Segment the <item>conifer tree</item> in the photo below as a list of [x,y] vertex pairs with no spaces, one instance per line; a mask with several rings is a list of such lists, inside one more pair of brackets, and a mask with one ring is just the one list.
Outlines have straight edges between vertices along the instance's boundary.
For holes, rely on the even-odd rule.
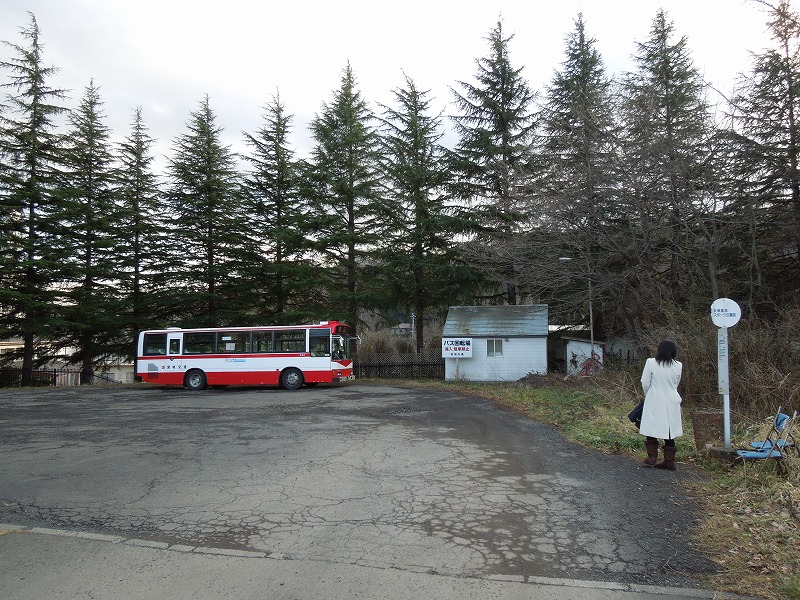
[[628,267],[629,281],[619,299],[630,322],[658,319],[693,296],[707,303],[707,294],[699,291],[707,286],[705,278],[705,253],[698,252],[692,224],[696,222],[699,199],[709,182],[709,141],[712,136],[704,82],[692,62],[686,36],[674,40],[674,25],[663,10],[659,10],[654,18],[648,39],[638,44],[634,58],[637,70],[628,74],[623,83],[621,114],[624,121],[622,179],[620,187],[625,208],[632,217],[628,234],[631,244],[628,254],[633,263]]
[[430,309],[445,308],[459,296],[468,296],[472,281],[471,272],[459,263],[456,244],[452,242],[469,227],[451,202],[452,177],[447,167],[447,152],[439,143],[443,135],[442,114],[432,114],[428,92],[418,90],[412,79],[406,75],[405,87],[394,90],[395,107],[383,107],[383,169],[387,189],[385,211],[382,221],[383,240],[378,257],[389,294],[389,306],[409,307],[416,316],[416,347],[419,351],[424,345],[425,316]]
[[13,57],[0,63],[0,69],[9,73],[9,80],[1,85],[9,90],[0,126],[0,154],[4,165],[0,187],[0,217],[2,253],[0,260],[0,337],[21,337],[23,341],[22,366],[22,385],[31,385],[35,352],[42,360],[48,356],[45,350],[34,345],[49,338],[53,321],[51,313],[52,303],[54,259],[51,255],[51,215],[57,167],[61,160],[55,118],[66,109],[59,104],[65,97],[64,91],[50,86],[50,81],[58,69],[45,65],[39,27],[31,13],[29,25],[21,30],[22,44],[5,43],[14,53]]
[[313,196],[316,232],[314,236],[315,248],[322,257],[322,263],[327,272],[328,299],[331,313],[343,317],[354,326],[359,322],[359,309],[369,305],[372,293],[363,274],[365,267],[365,258],[377,242],[376,217],[379,213],[378,160],[378,137],[373,124],[374,116],[356,87],[356,80],[349,62],[343,72],[340,88],[334,92],[330,103],[323,103],[322,110],[310,124],[315,144],[312,155],[314,183]]
[[614,125],[610,82],[605,75],[602,59],[595,46],[596,40],[587,37],[583,17],[579,14],[574,30],[567,38],[565,60],[547,90],[542,115],[542,131],[541,150],[547,158],[542,163],[544,172],[540,180],[551,209],[557,213],[559,219],[589,241],[596,238],[603,217],[611,208],[609,200],[613,190],[613,157]]
[[[143,119],[141,108],[135,108],[130,132],[118,148],[119,169],[116,174],[117,194],[120,207],[121,219],[117,234],[120,291],[124,300],[124,313],[128,319],[123,334],[132,341],[140,330],[159,325],[164,316],[164,308],[158,304],[164,282],[159,272],[168,255],[165,232],[166,224],[163,214],[164,203],[159,188],[159,182],[153,170],[152,148],[155,141],[149,134]],[[132,346],[120,350],[126,354],[132,352]]]
[[740,278],[749,285],[738,290],[742,298],[749,298],[749,303],[771,306],[795,298],[800,286],[800,139],[800,14],[793,10],[788,0],[781,0],[776,4],[763,3],[770,17],[768,25],[775,46],[753,56],[751,71],[741,77],[741,86],[733,100],[734,135],[731,147],[735,158],[728,187],[732,200],[728,215],[733,221],[741,224],[736,232],[728,237],[742,242],[731,250],[733,257],[728,268],[738,271]]
[[117,270],[115,233],[120,223],[114,192],[114,168],[109,129],[103,122],[102,104],[97,87],[90,83],[77,109],[70,114],[70,129],[64,139],[64,169],[60,175],[59,201],[53,212],[60,228],[54,245],[61,253],[59,264],[60,280],[64,285],[58,304],[62,319],[61,346],[77,348],[69,360],[81,365],[81,383],[92,383],[95,360],[110,355],[110,336],[121,327],[119,299],[117,292]]
[[[489,50],[488,56],[477,59],[476,84],[460,82],[463,94],[453,90],[455,102],[460,114],[452,118],[459,138],[452,167],[461,176],[460,195],[474,204],[476,220],[485,231],[501,245],[510,238],[524,217],[520,207],[521,191],[529,175],[530,147],[534,125],[534,115],[531,110],[535,96],[522,74],[522,68],[514,68],[510,60],[509,43],[514,36],[504,37],[501,21],[488,34]],[[501,273],[507,304],[517,304],[517,296],[514,269],[515,259],[504,259]]]
[[260,251],[254,259],[251,277],[254,292],[260,295],[259,313],[269,322],[292,323],[308,317],[308,311],[314,309],[307,300],[315,286],[308,272],[313,269],[303,258],[305,230],[309,220],[301,192],[300,166],[289,143],[293,116],[287,114],[280,97],[276,94],[265,108],[262,127],[254,134],[245,133],[246,142],[252,151],[244,157],[251,165],[246,177],[246,189],[256,238]]
[[[587,300],[587,279],[595,295],[602,291],[600,285],[611,281],[610,273],[603,273],[601,263],[613,254],[616,241],[607,237],[618,220],[616,203],[614,142],[615,130],[610,80],[606,77],[602,59],[596,47],[596,41],[587,36],[583,15],[578,15],[574,29],[566,38],[565,59],[546,91],[541,118],[541,173],[536,194],[531,195],[531,210],[540,217],[532,235],[525,238],[533,259],[527,270],[528,288],[551,293],[553,278],[542,278],[541,274],[548,265],[561,265],[566,272],[566,263],[558,263],[558,258],[567,257],[574,259],[569,265],[576,274],[571,283],[577,287],[573,297],[579,300],[567,305],[583,305]],[[588,316],[588,309],[582,313]]]
[[168,195],[173,218],[170,236],[173,307],[177,319],[185,325],[213,326],[242,323],[252,304],[252,294],[243,276],[245,264],[242,258],[250,253],[249,246],[253,237],[240,200],[241,190],[233,152],[221,142],[222,129],[216,125],[216,119],[206,95],[185,125],[188,131],[174,141],[174,153],[168,167],[169,180]]

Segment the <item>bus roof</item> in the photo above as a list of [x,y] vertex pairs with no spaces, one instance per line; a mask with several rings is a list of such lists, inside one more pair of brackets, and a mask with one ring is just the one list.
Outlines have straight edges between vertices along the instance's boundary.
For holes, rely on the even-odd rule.
[[190,328],[170,327],[159,329],[144,330],[140,333],[155,333],[184,332],[200,332],[233,331],[277,330],[294,329],[330,329],[339,326],[350,327],[342,322],[334,321],[320,321],[320,323],[300,325],[274,325],[252,326],[212,327],[194,327]]

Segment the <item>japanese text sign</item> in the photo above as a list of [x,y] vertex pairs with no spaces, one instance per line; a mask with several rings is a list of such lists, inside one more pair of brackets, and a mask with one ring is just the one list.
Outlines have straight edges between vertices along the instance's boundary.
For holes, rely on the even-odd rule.
[[472,358],[472,338],[442,338],[442,356],[445,358]]

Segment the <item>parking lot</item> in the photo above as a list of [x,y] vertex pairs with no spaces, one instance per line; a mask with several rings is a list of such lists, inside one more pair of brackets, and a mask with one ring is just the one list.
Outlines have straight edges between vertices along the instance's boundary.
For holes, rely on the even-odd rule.
[[[173,560],[176,552],[295,561],[296,566],[314,564],[321,573],[356,568],[405,575],[446,577],[488,582],[593,582],[627,594],[639,586],[698,588],[713,566],[689,542],[696,514],[680,490],[680,482],[696,476],[686,469],[673,473],[639,468],[630,458],[600,454],[570,443],[550,429],[503,410],[486,401],[446,392],[356,383],[288,392],[276,389],[230,389],[195,392],[142,385],[0,391],[2,477],[0,481],[0,522],[21,531],[58,532],[121,547],[118,541],[164,553],[164,560]],[[14,535],[0,536],[0,560],[14,552]],[[12,585],[8,572],[0,585]]]

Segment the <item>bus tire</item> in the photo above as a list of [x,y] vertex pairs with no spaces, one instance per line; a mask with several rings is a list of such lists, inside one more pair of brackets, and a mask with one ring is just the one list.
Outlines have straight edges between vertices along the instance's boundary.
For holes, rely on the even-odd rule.
[[205,373],[198,369],[194,369],[187,372],[184,379],[184,384],[187,389],[194,391],[199,391],[205,389],[207,386],[207,379]]
[[281,387],[287,390],[296,390],[303,386],[304,381],[302,373],[299,369],[291,367],[286,369],[281,373],[280,382]]

